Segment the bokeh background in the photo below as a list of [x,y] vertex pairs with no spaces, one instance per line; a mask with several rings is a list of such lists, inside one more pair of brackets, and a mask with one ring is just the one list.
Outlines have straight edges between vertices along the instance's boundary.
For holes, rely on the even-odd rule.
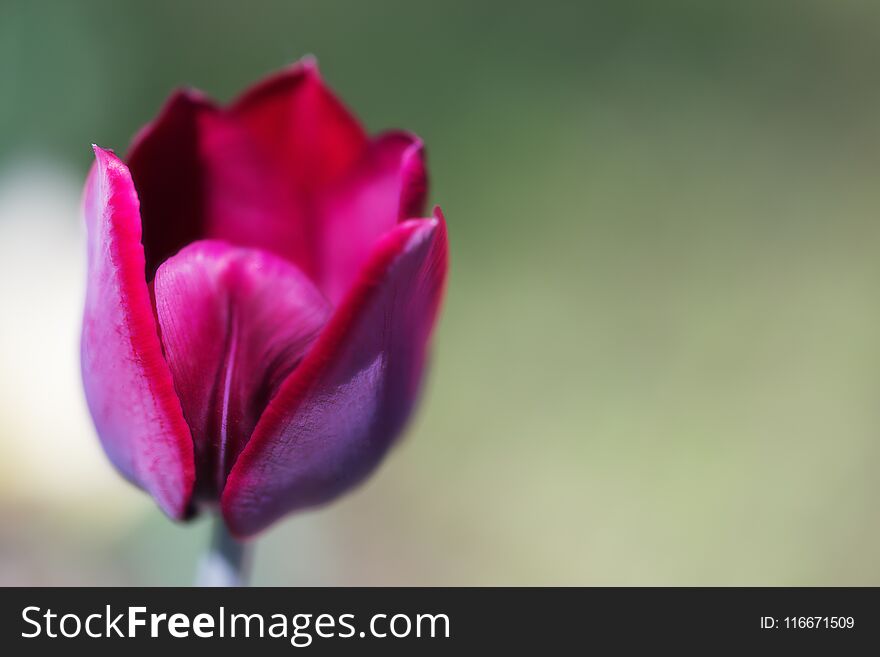
[[372,131],[401,126],[422,134],[429,148],[433,194],[450,221],[452,271],[424,403],[405,440],[367,484],[331,507],[285,519],[258,542],[254,578],[256,584],[880,585],[880,6],[869,1],[465,2],[172,1],[120,2],[1,0],[0,13],[0,584],[187,584],[209,535],[208,522],[176,526],[114,473],[99,448],[82,399],[77,357],[85,262],[78,198],[94,142],[124,152],[132,134],[153,116],[173,87],[190,84],[225,102],[254,80],[312,52],[326,77]]

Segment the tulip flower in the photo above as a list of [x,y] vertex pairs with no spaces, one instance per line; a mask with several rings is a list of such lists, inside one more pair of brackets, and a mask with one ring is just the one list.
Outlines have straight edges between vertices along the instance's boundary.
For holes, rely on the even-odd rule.
[[216,509],[233,537],[247,538],[292,511],[327,503],[362,481],[377,466],[401,432],[415,405],[448,268],[446,227],[439,209],[423,219],[427,185],[423,145],[409,133],[389,132],[371,138],[322,81],[315,64],[307,59],[252,87],[226,108],[189,89],[172,95],[156,119],[137,135],[125,161],[98,146],[83,198],[88,235],[88,277],[82,337],[82,373],[88,405],[107,456],[126,479],[145,490],[171,519],[189,519],[203,509]]

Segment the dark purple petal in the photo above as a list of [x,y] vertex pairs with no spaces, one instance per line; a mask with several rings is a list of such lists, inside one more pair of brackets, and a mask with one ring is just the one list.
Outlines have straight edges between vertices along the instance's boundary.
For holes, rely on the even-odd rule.
[[447,266],[446,226],[438,210],[434,219],[410,220],[399,224],[379,240],[353,286],[301,364],[289,376],[262,415],[251,438],[229,474],[221,503],[224,518],[234,534],[250,536],[291,510],[325,503],[361,481],[380,461],[410,415],[420,385],[428,340],[432,331],[444,285]]

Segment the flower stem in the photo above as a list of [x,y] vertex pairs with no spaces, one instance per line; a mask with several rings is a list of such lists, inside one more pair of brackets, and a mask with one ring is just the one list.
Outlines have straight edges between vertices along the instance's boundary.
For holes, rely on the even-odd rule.
[[200,559],[197,570],[195,585],[205,587],[228,587],[247,586],[250,562],[250,552],[244,544],[233,537],[228,531],[219,513],[213,520],[212,537],[209,549]]

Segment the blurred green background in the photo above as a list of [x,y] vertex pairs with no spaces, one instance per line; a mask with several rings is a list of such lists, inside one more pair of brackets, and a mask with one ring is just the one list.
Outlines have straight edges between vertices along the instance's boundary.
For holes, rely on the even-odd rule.
[[405,440],[366,485],[333,506],[283,520],[258,541],[254,578],[256,584],[647,584],[880,584],[880,298],[880,4],[869,2],[327,2],[33,2],[1,0],[0,22],[0,578],[2,584],[186,584],[209,533],[206,521],[174,526],[144,496],[117,478],[99,448],[83,403],[76,358],[85,256],[78,202],[92,142],[124,152],[132,134],[153,116],[173,87],[190,84],[225,102],[254,81],[309,52],[317,55],[325,78],[373,131],[399,126],[419,133],[429,146],[433,201],[442,205],[450,225],[452,270],[425,400]]

